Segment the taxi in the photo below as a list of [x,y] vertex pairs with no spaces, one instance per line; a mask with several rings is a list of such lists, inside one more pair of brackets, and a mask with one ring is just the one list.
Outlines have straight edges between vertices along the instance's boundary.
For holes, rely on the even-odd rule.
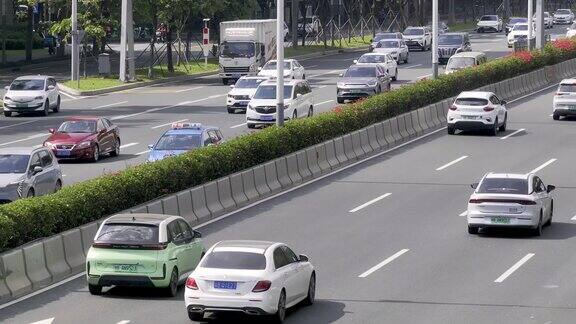
[[174,156],[202,147],[207,146],[220,144],[223,140],[222,133],[218,127],[209,126],[205,126],[199,123],[173,123],[170,130],[166,131],[155,143],[148,146],[150,150],[147,161],[150,162],[161,160],[167,157]]

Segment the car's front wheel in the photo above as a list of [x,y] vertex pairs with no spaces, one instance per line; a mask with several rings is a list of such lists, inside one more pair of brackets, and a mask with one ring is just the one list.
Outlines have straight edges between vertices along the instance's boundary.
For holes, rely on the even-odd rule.
[[499,127],[498,119],[496,117],[496,119],[493,126],[492,125],[492,129],[490,131],[490,135],[495,136],[497,136]]
[[102,286],[98,285],[94,285],[90,284],[88,286],[90,294],[95,295],[101,295],[102,293]]
[[337,103],[340,104],[344,104],[345,100],[342,98],[338,97],[337,99]]
[[555,113],[553,115],[553,120],[559,120],[560,119],[560,115]]
[[120,155],[120,148],[121,144],[120,143],[120,139],[116,138],[114,146],[114,149],[110,152],[110,156],[115,157]]
[[51,110],[55,113],[58,113],[60,110],[61,103],[61,99],[59,95],[57,98],[57,102],[55,107]]
[[308,112],[307,117],[312,117],[314,113],[314,111],[313,106],[310,106]]
[[504,123],[499,127],[499,131],[503,131],[502,132],[506,131],[507,123],[507,115],[506,113]]
[[59,180],[58,179],[55,185],[54,192],[55,193],[61,190],[62,188],[62,182]]
[[308,291],[306,299],[304,299],[303,304],[307,306],[311,305],[313,304],[315,300],[316,280],[315,273],[313,272],[310,278],[309,283]]
[[455,130],[457,130],[453,127],[449,126],[447,128],[447,132],[449,135],[453,135],[455,134]]
[[551,204],[549,215],[549,218],[547,222],[546,221],[545,226],[551,226],[552,224],[553,214],[554,202],[552,199]]
[[42,113],[43,116],[47,116],[49,115],[50,105],[49,101],[47,100],[46,100],[44,105],[44,109]]
[[100,150],[98,145],[95,145],[93,149],[92,156],[92,162],[97,162],[99,159]]

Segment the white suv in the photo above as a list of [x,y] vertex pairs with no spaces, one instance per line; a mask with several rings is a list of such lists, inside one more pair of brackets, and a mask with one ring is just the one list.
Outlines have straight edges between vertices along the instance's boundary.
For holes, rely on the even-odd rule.
[[554,97],[553,102],[553,119],[558,120],[564,116],[576,116],[576,79],[565,79],[560,82],[558,89]]
[[474,92],[463,92],[458,96],[449,110],[447,116],[448,125],[447,128],[448,134],[453,135],[457,129],[462,130],[489,130],[492,135],[497,135],[498,131],[506,131],[507,117],[506,101],[499,99],[493,92],[484,92],[476,91]]
[[[276,121],[276,81],[270,80],[261,83],[247,106],[246,121],[248,128],[254,128],[258,125],[274,124]],[[309,84],[306,80],[285,80],[284,85],[284,119],[289,120],[301,117],[309,117],[313,115],[314,100],[311,88]]]
[[477,25],[477,32],[481,33],[486,31],[501,32],[502,32],[503,28],[503,22],[501,18],[499,16],[495,15],[484,15],[478,20]]
[[10,85],[5,87],[6,91],[3,99],[4,105],[4,116],[9,117],[15,112],[20,113],[31,113],[39,111],[45,116],[49,115],[49,111],[58,112],[60,108],[61,101],[58,86],[54,78],[47,76],[36,75],[38,76],[24,76],[16,78]]
[[231,89],[227,95],[227,109],[228,113],[235,113],[237,109],[245,112],[247,105],[254,94],[259,84],[264,81],[268,79],[267,77],[249,76],[242,76],[235,84],[230,86]]

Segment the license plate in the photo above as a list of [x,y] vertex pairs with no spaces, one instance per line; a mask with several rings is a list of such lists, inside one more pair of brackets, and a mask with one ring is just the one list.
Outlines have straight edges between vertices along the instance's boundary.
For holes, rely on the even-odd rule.
[[261,116],[261,120],[270,121],[274,119],[274,116]]
[[20,104],[16,104],[16,107],[23,108],[28,108],[28,104],[24,103],[18,103]]
[[465,119],[473,120],[477,119],[478,116],[462,116],[464,120]]
[[348,91],[351,93],[362,93],[363,91],[364,90],[352,89]]
[[237,289],[237,284],[236,282],[222,281],[215,281],[214,284],[214,288],[217,289],[222,289],[233,290]]
[[56,150],[56,155],[59,156],[70,156],[70,150]]
[[508,224],[510,223],[510,219],[506,217],[491,217],[491,223],[496,224]]
[[115,264],[114,266],[113,264],[114,270],[114,271],[119,272],[136,272],[136,265],[130,264]]

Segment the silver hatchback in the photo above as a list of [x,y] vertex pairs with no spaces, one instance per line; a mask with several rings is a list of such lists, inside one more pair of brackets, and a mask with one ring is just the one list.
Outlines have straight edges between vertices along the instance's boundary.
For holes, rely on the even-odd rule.
[[8,203],[21,198],[39,196],[56,192],[62,188],[62,173],[59,165],[56,159],[50,150],[43,148],[6,148],[0,149],[0,203]]

